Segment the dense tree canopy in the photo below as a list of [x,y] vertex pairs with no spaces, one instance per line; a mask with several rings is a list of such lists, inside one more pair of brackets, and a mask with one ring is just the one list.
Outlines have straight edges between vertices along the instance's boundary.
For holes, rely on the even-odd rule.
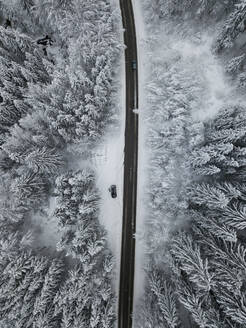
[[[115,70],[117,65],[117,56],[121,48],[118,35],[117,19],[109,0],[92,1],[62,0],[49,1],[33,0],[0,1],[0,104],[0,217],[0,327],[48,327],[79,327],[83,324],[87,327],[113,327],[115,319],[115,297],[111,282],[113,277],[114,262],[106,240],[106,234],[99,222],[98,200],[99,196],[95,186],[95,174],[94,170],[73,172],[69,149],[78,142],[81,144],[90,142],[92,153],[94,145],[103,133],[113,113],[111,104]],[[45,224],[50,224],[50,217],[56,224],[53,240],[48,242],[39,234]],[[49,201],[55,199],[55,207],[50,214]],[[46,34],[50,42],[39,42]],[[51,225],[45,231],[55,229]]]
[[[244,96],[245,78],[245,1],[146,1],[144,3],[145,17],[149,34],[150,68],[146,85],[146,93],[147,108],[144,113],[148,118],[148,156],[150,165],[148,183],[149,187],[145,237],[147,258],[145,262],[146,276],[146,285],[135,319],[137,327],[160,327],[241,328],[245,326],[245,271],[246,265],[245,222],[245,177],[246,131],[245,126],[246,112]],[[207,92],[202,73],[203,53],[199,48],[204,46],[201,35],[207,33],[212,41],[206,55],[210,53],[217,65],[221,65],[224,79],[230,82],[230,98],[216,103],[210,115],[200,117],[193,114],[205,107],[204,111],[209,113],[209,105],[203,95]],[[188,57],[186,53],[188,45],[200,54],[198,66],[196,60],[197,56],[190,51]],[[165,53],[155,50],[165,39]],[[164,36],[163,30],[168,31],[169,37]]]

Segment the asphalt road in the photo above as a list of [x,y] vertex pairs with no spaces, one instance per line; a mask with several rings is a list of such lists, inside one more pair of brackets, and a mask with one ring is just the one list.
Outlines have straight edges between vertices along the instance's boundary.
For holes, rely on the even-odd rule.
[[[124,181],[123,212],[121,255],[120,284],[119,294],[118,315],[118,328],[128,328],[132,327],[133,298],[134,286],[135,251],[135,240],[134,236],[136,229],[137,172],[138,154],[138,115],[133,112],[133,108],[138,108],[138,97],[137,52],[136,35],[133,11],[131,0],[120,0],[121,9],[123,24],[125,30],[124,37],[124,42],[126,46],[125,55],[126,87],[126,113],[125,136]],[[134,70],[132,62],[135,61],[136,65]]]

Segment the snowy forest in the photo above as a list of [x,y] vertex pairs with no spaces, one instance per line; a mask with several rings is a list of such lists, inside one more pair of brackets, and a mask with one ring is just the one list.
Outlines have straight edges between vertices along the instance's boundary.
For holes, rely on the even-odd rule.
[[118,35],[118,18],[109,0],[46,0],[1,0],[0,5],[0,166],[1,174],[0,201],[0,328],[26,327],[68,328],[75,327],[113,327],[115,320],[115,292],[111,284],[114,274],[114,261],[108,245],[105,230],[100,224],[98,218],[98,207],[99,195],[95,181],[95,173],[92,167],[79,168],[76,164],[82,156],[88,158],[114,115],[112,97],[114,90],[115,68],[118,64],[118,55],[122,48]]
[[[119,12],[111,0],[0,0],[0,230],[0,328],[112,328],[116,326],[117,313],[116,268],[113,250],[109,246],[107,233],[99,218],[100,193],[97,187],[96,173],[90,161],[99,142],[116,119],[117,76],[120,57],[124,50]],[[144,191],[145,196],[144,235],[144,260],[145,282],[134,313],[135,328],[244,328],[246,324],[246,58],[246,0],[142,0],[141,5],[147,37],[141,45],[145,63],[144,108],[139,108],[138,113],[145,123],[145,141],[147,181]]]
[[135,315],[135,325],[140,328],[164,327],[169,328],[242,328],[246,326],[246,156],[246,104],[245,100],[246,80],[246,0],[223,0],[219,1],[207,0],[144,0],[142,8],[146,27],[147,38],[145,46],[149,68],[145,84],[146,100],[145,117],[148,121],[146,138],[149,162],[147,166],[149,190],[145,192],[148,200],[145,231],[144,235],[147,258],[145,262],[146,281],[145,290]]

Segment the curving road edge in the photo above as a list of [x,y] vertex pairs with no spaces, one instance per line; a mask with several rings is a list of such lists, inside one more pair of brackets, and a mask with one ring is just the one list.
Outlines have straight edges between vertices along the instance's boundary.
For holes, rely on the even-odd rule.
[[134,280],[135,258],[135,245],[136,219],[137,185],[138,144],[138,115],[132,111],[138,108],[138,72],[136,35],[133,9],[131,0],[120,0],[120,4],[124,31],[124,42],[126,46],[125,53],[126,90],[126,113],[125,136],[124,181],[123,212],[121,255],[120,282],[119,291],[118,316],[118,328],[132,328],[133,296],[134,298]]

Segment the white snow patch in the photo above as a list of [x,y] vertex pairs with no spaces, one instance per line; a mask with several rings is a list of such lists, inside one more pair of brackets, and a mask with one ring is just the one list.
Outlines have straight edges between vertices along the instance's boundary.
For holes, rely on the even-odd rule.
[[[97,184],[100,194],[100,207],[99,222],[103,225],[107,232],[109,246],[115,258],[115,281],[113,281],[115,291],[117,296],[118,296],[120,274],[121,243],[123,208],[123,187],[124,165],[124,139],[123,126],[119,134],[109,134],[107,137],[97,149],[97,154],[94,159],[94,163],[97,174]],[[117,198],[112,198],[108,189],[112,184],[116,185],[117,191]]]
[[201,38],[200,42],[197,44],[188,40],[180,40],[173,43],[172,48],[180,53],[184,59],[188,59],[193,62],[194,68],[197,69],[197,74],[200,74],[204,80],[204,87],[206,88],[205,95],[202,106],[200,108],[196,108],[192,113],[194,120],[198,120],[202,121],[215,116],[224,105],[230,103],[233,91],[226,79],[222,66],[211,51],[213,38],[205,34]]
[[35,214],[32,218],[32,222],[35,234],[36,239],[35,240],[35,245],[38,246],[50,247],[56,250],[56,246],[61,237],[61,233],[58,226],[58,222],[57,218],[53,215],[55,209],[57,205],[57,198],[55,197],[50,197],[48,206],[40,212],[35,213]]
[[[118,258],[120,254],[121,228],[122,224],[122,215],[123,193],[123,179],[124,157],[124,139],[122,135],[117,135],[111,134],[107,136],[107,139],[98,147],[93,163],[95,166],[97,174],[97,186],[99,190],[101,199],[100,204],[100,214],[99,218],[100,222],[105,228],[107,230],[109,243],[114,255]],[[108,188],[112,185],[116,185],[117,191],[117,198],[112,198]]]

